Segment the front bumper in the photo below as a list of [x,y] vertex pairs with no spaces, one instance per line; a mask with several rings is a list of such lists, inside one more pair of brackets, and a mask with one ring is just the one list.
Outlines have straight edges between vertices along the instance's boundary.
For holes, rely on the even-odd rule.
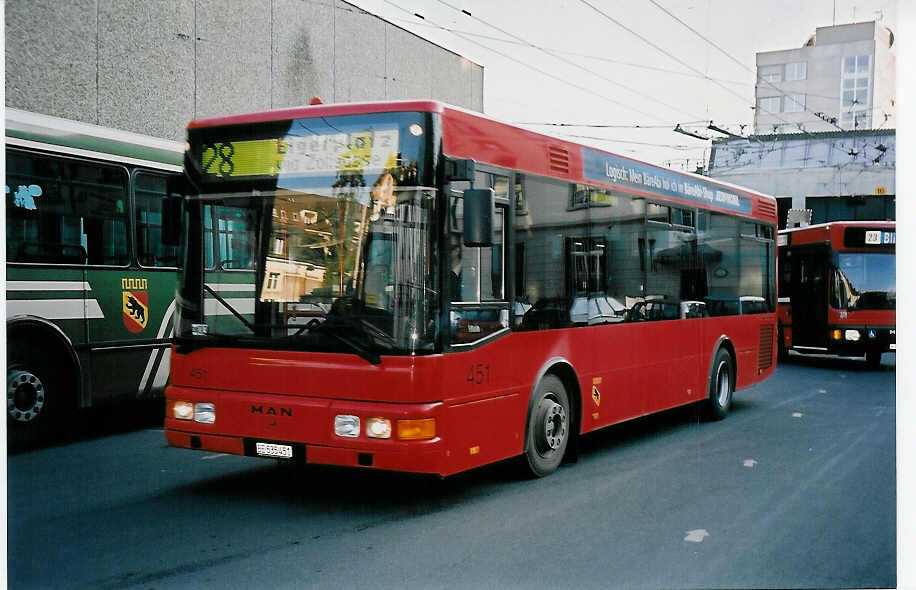
[[[348,401],[270,394],[258,394],[174,387],[167,389],[167,401],[209,402],[215,405],[216,420],[212,425],[166,416],[165,431],[167,442],[175,447],[246,456],[267,457],[258,451],[258,443],[281,445],[292,448],[292,456],[283,459],[301,463],[371,468],[419,473],[443,474],[444,443],[441,436],[442,420],[442,403],[404,404]],[[436,436],[425,440],[370,439],[364,429],[355,437],[341,437],[334,433],[334,418],[338,415],[359,416],[363,425],[371,417],[384,417],[395,423],[400,419],[415,420],[433,418],[437,420]]]

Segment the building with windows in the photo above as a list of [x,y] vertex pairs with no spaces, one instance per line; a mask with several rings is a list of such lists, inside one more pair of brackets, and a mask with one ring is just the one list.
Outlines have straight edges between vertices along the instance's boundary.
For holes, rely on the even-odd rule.
[[895,54],[892,50],[895,38],[889,29],[876,22],[866,22],[819,28],[802,48],[758,53],[754,130],[757,135],[786,132],[855,130],[892,127],[895,107]]
[[802,48],[758,53],[754,134],[747,138],[735,137],[713,140],[708,167],[709,176],[774,195],[778,201],[780,228],[784,228],[788,209],[811,209],[813,223],[841,220],[895,220],[895,184],[896,134],[893,128],[895,100],[895,59],[892,32],[878,23],[866,22],[819,28]]

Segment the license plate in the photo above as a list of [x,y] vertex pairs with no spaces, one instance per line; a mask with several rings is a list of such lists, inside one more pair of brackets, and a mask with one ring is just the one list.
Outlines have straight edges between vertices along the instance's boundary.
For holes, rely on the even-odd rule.
[[889,349],[895,351],[896,349],[896,345],[894,344],[890,344],[889,347]]
[[293,446],[278,444],[257,442],[255,446],[256,453],[260,456],[280,458],[293,458]]

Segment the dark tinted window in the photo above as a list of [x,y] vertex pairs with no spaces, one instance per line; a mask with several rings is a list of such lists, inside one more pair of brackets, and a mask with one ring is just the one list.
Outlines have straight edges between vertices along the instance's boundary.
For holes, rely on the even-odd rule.
[[50,157],[9,150],[7,154],[6,201],[7,261],[124,266],[128,263],[127,214],[127,172],[120,167],[71,159]]
[[135,179],[136,221],[137,233],[137,255],[141,265],[153,267],[173,267],[178,265],[178,249],[174,246],[166,246],[162,244],[162,202],[166,192],[166,175],[144,172],[136,172]]

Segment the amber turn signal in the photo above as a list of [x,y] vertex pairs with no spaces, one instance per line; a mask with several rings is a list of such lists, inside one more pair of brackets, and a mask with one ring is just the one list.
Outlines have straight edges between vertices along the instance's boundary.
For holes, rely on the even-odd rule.
[[436,418],[428,418],[426,419],[419,419],[397,420],[397,438],[401,440],[422,440],[435,438],[436,434]]

